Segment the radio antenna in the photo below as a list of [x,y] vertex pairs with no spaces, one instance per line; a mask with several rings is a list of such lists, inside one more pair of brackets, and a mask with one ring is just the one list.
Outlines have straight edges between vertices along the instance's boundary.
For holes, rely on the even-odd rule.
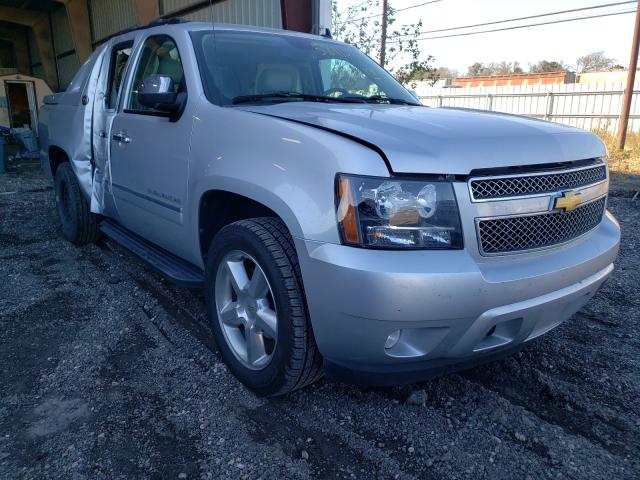
[[215,30],[214,26],[213,7],[213,0],[209,0],[209,15],[212,28],[212,32],[213,31]]

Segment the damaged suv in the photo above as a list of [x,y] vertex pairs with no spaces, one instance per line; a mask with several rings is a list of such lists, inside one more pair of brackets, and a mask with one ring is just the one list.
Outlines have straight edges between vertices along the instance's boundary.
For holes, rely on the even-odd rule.
[[54,180],[57,206],[64,237],[77,244],[92,242],[102,233],[134,252],[179,284],[204,289],[209,319],[223,359],[245,385],[262,395],[282,394],[307,385],[325,373],[330,377],[368,385],[397,384],[416,381],[506,355],[568,319],[590,299],[612,271],[621,236],[617,222],[606,209],[609,179],[603,143],[592,133],[531,119],[482,111],[424,107],[386,71],[354,47],[319,36],[241,26],[172,22],[120,33],[98,48],[80,70],[67,90],[47,98],[40,118],[41,158]]

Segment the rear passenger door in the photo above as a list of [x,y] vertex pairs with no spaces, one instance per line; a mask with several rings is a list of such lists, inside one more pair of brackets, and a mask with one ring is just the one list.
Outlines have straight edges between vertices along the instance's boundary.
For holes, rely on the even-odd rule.
[[185,111],[177,121],[171,121],[167,113],[142,106],[138,100],[138,86],[149,75],[164,75],[172,77],[176,90],[186,92],[186,82],[179,45],[171,36],[157,34],[146,37],[136,57],[126,94],[121,102],[121,107],[113,122],[110,139],[111,151],[111,171],[113,192],[121,222],[129,229],[174,253],[180,254],[185,244],[180,240],[184,233],[184,209],[187,203],[189,144],[192,122],[189,112],[189,99]]
[[[134,45],[134,34],[128,36],[120,37],[109,46],[101,65],[96,87],[93,106],[92,144],[94,163],[94,176],[92,202],[92,210],[117,218],[113,197],[110,195],[109,166],[110,145],[109,138],[109,132],[117,110],[118,100],[122,93],[122,88]],[[87,101],[83,97],[82,102]]]

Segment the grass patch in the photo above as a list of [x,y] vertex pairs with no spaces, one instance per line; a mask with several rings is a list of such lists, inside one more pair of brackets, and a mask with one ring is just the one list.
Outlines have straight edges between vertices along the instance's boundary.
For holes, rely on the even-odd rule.
[[[600,137],[607,147],[608,153],[607,160],[611,175],[611,188],[614,190],[640,190],[640,132],[629,133],[627,137],[625,149],[620,151],[617,147],[617,142],[616,135],[604,129],[593,131]],[[635,176],[635,180],[631,178]]]

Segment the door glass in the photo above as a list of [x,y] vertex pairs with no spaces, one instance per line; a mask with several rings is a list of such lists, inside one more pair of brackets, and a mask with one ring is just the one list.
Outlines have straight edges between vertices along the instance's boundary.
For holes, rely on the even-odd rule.
[[175,92],[181,92],[186,90],[184,79],[184,73],[179,52],[173,39],[165,35],[151,36],[145,41],[135,73],[133,83],[133,87],[130,93],[127,107],[129,112],[158,112],[152,108],[146,107],[139,103],[138,98],[138,92],[139,86],[145,78],[151,75],[158,75],[169,76],[173,81]]
[[130,58],[133,44],[133,41],[115,46],[112,52],[111,62],[110,66],[109,85],[107,95],[107,109],[115,109],[117,104],[117,100],[120,90],[128,62]]

